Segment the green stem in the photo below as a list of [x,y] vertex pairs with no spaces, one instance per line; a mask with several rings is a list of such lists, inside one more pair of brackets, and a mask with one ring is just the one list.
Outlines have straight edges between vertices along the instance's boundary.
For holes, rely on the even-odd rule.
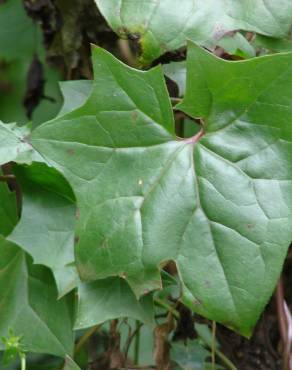
[[20,356],[21,364],[21,370],[26,370],[26,358],[25,354],[21,354]]
[[[156,304],[166,309],[170,312],[171,312],[174,317],[178,319],[180,316],[179,312],[172,307],[172,306],[168,304],[164,301],[158,298],[155,298],[154,301]],[[238,370],[235,366],[220,350],[215,347],[215,353],[217,357],[221,359],[222,362],[231,370]],[[212,351],[213,345],[213,341],[212,344],[208,343],[205,342],[206,345],[209,346]]]
[[223,354],[220,350],[216,349],[216,354],[227,367],[231,370],[238,370],[232,362]]
[[179,319],[180,316],[178,311],[176,310],[170,305],[164,301],[158,298],[155,298],[154,301],[156,304],[168,310],[175,318]]
[[214,321],[212,321],[212,343],[211,350],[212,366],[212,370],[215,370],[216,356],[216,322]]
[[99,330],[102,325],[100,324],[101,325],[97,325],[91,328],[87,331],[85,333],[79,340],[76,345],[74,351],[74,355],[75,355],[80,351],[84,344],[88,341],[91,336]]
[[[225,364],[228,369],[233,370],[238,370],[234,364],[215,346],[214,350],[217,357]],[[213,346],[214,342],[212,339],[212,342],[206,341],[201,337],[201,338],[207,347],[208,346],[213,352]],[[214,332],[214,325],[212,329],[212,335]]]
[[139,321],[136,320],[136,333],[135,338],[134,355],[134,362],[137,366],[139,362],[140,342],[140,331],[141,327]]

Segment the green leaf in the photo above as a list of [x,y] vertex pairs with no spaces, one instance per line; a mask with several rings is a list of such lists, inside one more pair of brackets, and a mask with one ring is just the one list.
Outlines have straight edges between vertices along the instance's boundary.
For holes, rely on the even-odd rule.
[[29,167],[19,166],[15,168],[15,172],[18,182],[21,186],[23,197],[22,213],[20,221],[9,237],[9,240],[17,244],[32,256],[35,263],[44,265],[50,268],[53,272],[58,287],[59,297],[64,295],[77,286],[77,275],[73,266],[74,258],[74,241],[75,211],[74,196],[71,189],[62,176],[53,169],[41,163],[35,163]]
[[114,31],[122,37],[128,37],[139,42],[142,48],[142,63],[147,64],[167,51],[177,49],[186,44],[187,38],[204,46],[213,46],[225,34],[230,31],[239,29],[252,31],[269,36],[283,38],[288,33],[292,23],[292,3],[288,0],[283,0],[280,7],[277,2],[270,0],[263,2],[256,0],[243,0],[236,2],[229,0],[211,0],[207,1],[201,0],[168,0],[152,1],[144,0],[140,1],[122,0],[95,0],[100,10]]
[[118,318],[129,317],[136,319],[147,324],[153,324],[154,317],[153,300],[152,294],[148,294],[138,301],[126,282],[122,279],[118,278],[110,278],[90,283],[81,283],[78,288],[78,297],[79,295],[78,309],[75,328],[80,329],[90,327],[104,322],[105,321]]
[[181,369],[186,370],[205,370],[205,359],[211,354],[205,348],[200,345],[198,341],[189,341],[185,344],[181,342],[173,342],[171,346],[171,353],[170,351],[171,359],[179,365]]
[[[73,305],[72,297],[69,296],[64,299],[57,301],[57,294],[53,280],[48,270],[40,266],[33,265],[26,257],[24,253],[17,247],[0,236],[0,251],[1,255],[0,266],[0,291],[2,292],[1,299],[0,314],[1,318],[0,325],[0,336],[7,337],[11,330],[15,335],[21,337],[21,343],[24,350],[40,353],[46,353],[61,356],[72,353],[73,347],[72,319],[73,315],[72,309]],[[0,343],[0,350],[4,349],[4,345]]]
[[15,124],[6,124],[0,121],[0,165],[13,161],[21,163],[30,163],[34,160],[38,161],[42,161],[41,157],[33,150],[32,146],[28,143],[29,137],[31,132],[29,126],[24,126],[20,127]]
[[194,45],[190,45],[187,67],[188,71],[186,96],[180,107],[185,113],[204,120],[204,133],[185,140],[178,140],[174,132],[171,106],[160,67],[145,72],[137,71],[125,66],[99,47],[93,50],[95,77],[92,93],[83,106],[36,129],[32,135],[32,144],[69,182],[76,196],[80,216],[76,231],[79,241],[76,247],[77,266],[82,279],[90,281],[115,276],[124,277],[138,296],[161,286],[160,266],[173,259],[178,267],[180,277],[195,311],[249,336],[277,281],[292,235],[292,159],[292,131],[289,125],[292,97],[291,54],[270,56],[239,62],[225,62]]

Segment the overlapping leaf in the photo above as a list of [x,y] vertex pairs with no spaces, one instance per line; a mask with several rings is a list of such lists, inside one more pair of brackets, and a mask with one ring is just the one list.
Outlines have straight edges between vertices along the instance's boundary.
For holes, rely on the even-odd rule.
[[[72,330],[73,322],[73,304],[72,297],[67,297],[61,301],[57,301],[57,294],[53,280],[48,270],[39,266],[33,266],[20,249],[0,236],[0,249],[1,253],[0,268],[0,288],[1,292],[0,303],[0,334],[2,338],[8,335],[9,330],[12,330],[15,335],[20,335],[24,349],[32,352],[47,353],[63,356],[67,353],[72,353],[73,339],[73,334]],[[3,349],[2,343],[0,349]]]
[[123,279],[114,277],[89,283],[80,283],[78,290],[79,299],[76,323],[75,327],[78,329],[94,326],[92,325],[100,324],[108,320],[119,318],[128,317],[133,318],[147,324],[153,324],[154,313],[153,302],[153,298],[151,294],[145,295],[139,302],[127,283]]
[[[14,244],[8,241],[3,237],[11,232],[17,220],[15,196],[3,182],[0,186],[0,203],[5,212],[0,224],[0,293],[0,337],[7,337],[11,331],[15,336],[20,336],[23,349],[34,352],[49,353],[61,356],[72,353],[73,341],[73,320],[74,302],[71,295],[63,299],[57,302],[57,293],[54,281],[49,271],[44,267],[32,265],[31,260]],[[4,349],[1,342],[0,350]]]
[[169,260],[175,260],[190,304],[199,313],[249,335],[258,316],[269,298],[279,273],[291,236],[291,209],[292,189],[290,103],[292,99],[290,69],[292,58],[290,54],[234,63],[222,61],[195,46],[190,46],[188,69],[187,95],[180,108],[191,115],[205,120],[204,135],[198,142],[199,136],[185,140],[177,140],[174,134],[171,106],[159,67],[147,72],[136,71],[123,65],[106,52],[97,48],[93,50],[95,78],[92,94],[83,106],[41,126],[33,133],[32,144],[47,160],[67,178],[76,196],[80,216],[76,232],[79,242],[76,248],[77,266],[83,279],[94,280],[115,276],[124,277],[138,296],[161,285],[159,267]]
[[[35,262],[49,267],[53,272],[57,284],[59,298],[78,285],[79,306],[76,319],[78,328],[97,324],[111,318],[125,317],[133,315],[136,319],[150,323],[154,316],[152,297],[148,297],[140,303],[124,281],[117,278],[106,279],[97,284],[89,284],[79,282],[74,263],[73,249],[74,244],[75,206],[74,196],[66,181],[54,169],[49,167],[44,163],[34,163],[30,166],[14,166],[14,171],[21,187],[23,198],[21,219],[13,231],[9,236],[9,240],[17,244],[32,256]],[[19,128],[14,125],[3,124],[2,137],[6,143],[10,144],[2,157],[4,162],[11,160],[23,162],[38,161],[44,161],[42,157],[36,152],[26,140],[30,132],[27,127]],[[65,102],[62,111],[73,109],[81,105],[89,93],[92,82],[76,81],[63,84]],[[4,193],[2,199],[1,208],[6,216],[3,228],[12,231],[15,223],[9,227],[8,209],[5,200],[10,199],[11,195]],[[101,306],[92,311],[92,299],[102,303],[106,310]],[[19,152],[25,152],[24,160],[19,156]],[[107,290],[110,284],[111,289]]]
[[9,240],[17,244],[32,256],[35,263],[44,265],[50,268],[53,272],[58,288],[59,296],[62,296],[77,286],[77,275],[74,265],[74,238],[75,216],[75,202],[73,193],[65,180],[53,169],[41,163],[35,163],[29,167],[19,167],[15,169],[18,182],[21,186],[23,197],[22,213],[20,221],[9,237]]
[[142,48],[142,62],[147,64],[167,51],[176,49],[186,44],[186,40],[189,39],[203,45],[211,46],[217,43],[223,35],[232,30],[241,29],[279,38],[283,37],[288,33],[292,23],[292,3],[288,0],[283,0],[280,4],[272,0],[261,1],[255,0],[228,1],[222,0],[157,0],[153,1],[145,0],[136,1],[128,0],[95,0],[100,10],[114,31],[122,37],[128,37],[139,42]]

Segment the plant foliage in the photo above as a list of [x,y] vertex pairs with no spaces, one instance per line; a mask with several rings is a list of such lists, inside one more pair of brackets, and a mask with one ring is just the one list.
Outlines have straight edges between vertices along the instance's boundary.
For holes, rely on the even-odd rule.
[[[155,313],[154,302],[162,289],[179,289],[179,300],[195,312],[249,337],[275,286],[292,237],[292,91],[292,53],[286,53],[233,62],[222,60],[190,41],[187,48],[187,61],[142,71],[127,66],[101,47],[92,47],[93,81],[72,81],[61,84],[65,102],[57,117],[31,130],[31,124],[22,126],[0,122],[0,163],[3,168],[0,185],[0,337],[7,338],[0,343],[0,349],[5,351],[10,338],[17,338],[17,354],[27,351],[51,354],[66,358],[64,369],[79,369],[73,360],[74,330],[93,327],[106,321],[128,317],[153,326]],[[113,1],[95,0],[113,29],[122,36],[137,35],[142,46],[142,63],[147,64],[164,52],[184,46],[188,37],[201,45],[213,47],[227,31],[242,29],[276,37],[285,37],[291,23],[292,5],[284,0],[282,8],[270,1],[258,4],[242,1],[235,6],[233,2],[207,1],[196,3],[186,0],[153,2]],[[177,82],[182,100],[174,109],[185,114],[198,129],[196,134],[188,138],[176,137],[173,109],[163,73]],[[182,368],[203,368],[208,352],[194,341],[191,348],[178,344],[171,349],[176,361]],[[232,48],[234,55],[253,55],[254,50],[237,33],[231,42],[225,40],[226,48]],[[178,285],[174,278],[165,277],[163,268],[170,262],[176,265]],[[185,10],[176,17],[175,7]],[[168,6],[173,16],[166,17]],[[198,361],[192,362],[193,353]]]

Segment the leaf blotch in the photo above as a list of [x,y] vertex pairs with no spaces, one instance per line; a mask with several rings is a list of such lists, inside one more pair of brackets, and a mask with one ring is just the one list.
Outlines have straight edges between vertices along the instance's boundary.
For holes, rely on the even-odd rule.
[[75,154],[75,150],[73,149],[68,149],[66,150],[67,154],[71,156]]

